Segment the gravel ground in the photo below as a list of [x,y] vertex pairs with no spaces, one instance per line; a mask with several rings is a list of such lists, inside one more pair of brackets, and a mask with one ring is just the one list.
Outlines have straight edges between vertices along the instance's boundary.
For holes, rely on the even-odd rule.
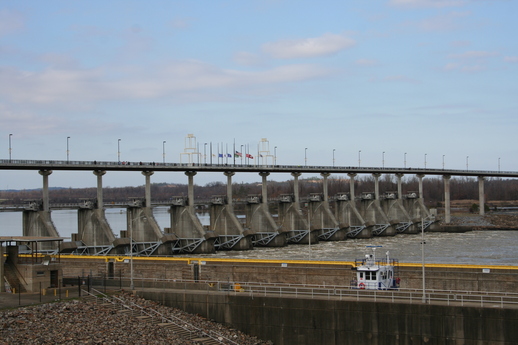
[[[82,299],[0,311],[0,344],[124,344],[128,345],[137,344],[164,344],[193,345],[198,343],[181,337],[171,329],[164,328],[153,323],[140,320],[130,315],[122,314],[110,307],[91,300]],[[213,331],[238,344],[247,345],[272,345],[270,341],[262,341],[235,330],[174,308],[167,307],[127,294],[118,296],[124,299],[131,300],[142,307],[155,310],[166,316],[174,315],[182,321],[206,332]]]
[[[451,215],[451,223],[447,225],[466,226],[475,228],[480,229],[518,229],[518,214],[505,214],[491,213],[484,216],[473,214]],[[445,225],[442,221],[441,225]]]

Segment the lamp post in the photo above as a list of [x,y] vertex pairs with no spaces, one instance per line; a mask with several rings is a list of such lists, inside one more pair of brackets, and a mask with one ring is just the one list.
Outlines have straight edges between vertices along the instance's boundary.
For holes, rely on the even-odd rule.
[[163,141],[163,162],[165,165],[165,159],[166,155],[165,150],[165,145],[166,141]]
[[119,164],[121,162],[120,159],[120,145],[121,139],[118,139],[118,160]]
[[407,153],[405,151],[404,156],[404,167],[406,170],[406,157]]
[[[204,143],[204,164],[206,164],[206,149],[207,143]],[[234,161],[235,163],[235,160]]]
[[333,149],[333,168],[335,165],[335,149]]
[[358,167],[361,167],[361,150],[359,150],[358,153]]
[[422,239],[421,243],[422,251],[422,288],[423,292],[422,301],[424,303],[426,303],[426,299],[425,280],[425,267],[424,248],[425,243],[424,238],[424,220],[422,217],[421,222],[421,227]]
[[500,172],[500,156],[498,159],[498,172]]
[[467,156],[466,159],[466,169],[468,172],[469,168],[469,156]]
[[305,166],[307,166],[307,148],[305,148]]
[[276,154],[277,146],[275,146],[274,149],[274,165],[276,165]]
[[385,151],[383,151],[382,154],[382,168],[384,168],[385,162],[384,155],[385,157]]
[[11,156],[12,150],[11,143],[11,139],[13,135],[14,134],[9,134],[9,161],[11,161]]
[[443,160],[442,158],[442,165],[444,171],[445,168],[445,155],[442,156]]
[[69,162],[69,142],[70,136],[67,136],[67,152],[66,150],[67,154],[67,162]]
[[424,167],[426,170],[427,162],[427,155],[425,152],[424,159]]

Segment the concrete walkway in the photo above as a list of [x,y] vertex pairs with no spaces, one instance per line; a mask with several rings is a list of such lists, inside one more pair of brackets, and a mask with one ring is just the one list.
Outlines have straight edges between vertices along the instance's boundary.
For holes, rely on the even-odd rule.
[[10,293],[4,292],[0,293],[0,310],[5,309],[12,308],[16,308],[22,306],[26,306],[39,304],[46,303],[75,298],[77,298],[79,293],[77,287],[62,287],[60,293],[59,289],[47,289],[45,295],[38,293]]

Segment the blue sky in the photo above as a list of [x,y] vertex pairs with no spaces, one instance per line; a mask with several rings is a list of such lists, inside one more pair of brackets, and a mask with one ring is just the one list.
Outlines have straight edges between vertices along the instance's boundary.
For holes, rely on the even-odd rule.
[[[255,1],[1,1],[0,11],[0,158],[8,158],[10,133],[12,159],[67,159],[67,141],[71,160],[117,161],[119,145],[121,161],[162,161],[165,148],[166,162],[179,162],[188,134],[193,134],[201,153],[212,144],[214,152],[221,143],[231,154],[234,141],[239,149],[248,147],[252,155],[257,156],[258,146],[264,137],[272,155],[275,149],[278,164],[315,165],[333,165],[352,166],[377,166],[396,167],[409,167],[424,167],[425,154],[428,168],[442,168],[443,154],[446,168],[496,170],[518,171],[517,139],[518,29],[518,1],[492,0]],[[41,177],[35,172],[0,172],[0,188],[41,188]],[[50,178],[51,186],[72,187],[96,186],[94,174],[56,172]],[[145,178],[138,173],[105,174],[105,186],[142,185]],[[152,182],[187,183],[184,174],[154,174]],[[198,185],[226,179],[218,174],[198,174],[194,180]],[[257,174],[236,175],[234,181],[261,181]],[[285,181],[291,176],[279,175],[271,178]]]

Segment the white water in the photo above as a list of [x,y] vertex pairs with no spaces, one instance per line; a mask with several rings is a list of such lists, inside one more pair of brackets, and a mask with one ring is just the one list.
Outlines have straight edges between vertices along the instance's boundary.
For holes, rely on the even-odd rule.
[[[250,251],[222,251],[215,254],[199,255],[203,257],[218,257],[260,259],[301,260],[329,260],[350,261],[364,256],[366,245],[382,245],[377,251],[377,256],[384,256],[386,251],[390,251],[390,256],[398,259],[402,262],[422,263],[421,244],[421,234],[415,235],[397,235],[393,237],[377,237],[370,239],[349,239],[345,241],[325,242],[310,245],[291,245],[281,248],[255,248]],[[425,233],[425,263],[494,265],[509,265],[518,266],[518,252],[515,247],[518,242],[518,231],[471,231],[464,233]],[[54,210],[51,215],[60,236],[68,238],[77,231],[77,210]],[[22,212],[0,212],[0,236],[22,236]],[[114,209],[108,208],[106,212],[106,217],[114,233],[118,235],[120,230],[126,230],[126,218],[125,209]],[[162,229],[170,226],[168,207],[155,207],[154,212],[155,218]],[[208,225],[209,221],[208,215],[202,215],[198,217],[203,225]]]

